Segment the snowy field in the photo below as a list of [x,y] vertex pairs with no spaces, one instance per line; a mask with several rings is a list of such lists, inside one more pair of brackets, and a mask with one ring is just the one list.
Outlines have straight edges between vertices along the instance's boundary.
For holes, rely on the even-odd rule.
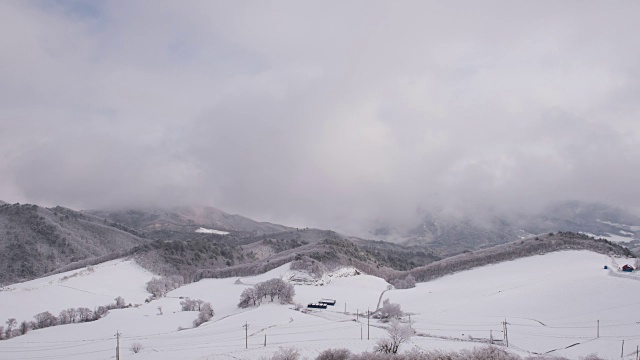
[[[0,359],[114,359],[115,355],[116,331],[121,333],[121,359],[255,359],[272,353],[280,347],[295,347],[306,357],[313,359],[322,349],[345,347],[357,352],[373,349],[376,339],[385,335],[383,325],[372,319],[368,341],[366,317],[357,317],[356,313],[375,309],[381,299],[389,298],[409,313],[414,327],[418,333],[405,348],[456,350],[480,346],[492,335],[497,341],[503,338],[503,322],[506,318],[510,350],[521,355],[549,352],[571,358],[597,353],[604,358],[619,359],[624,339],[626,359],[635,359],[636,344],[640,344],[640,281],[610,275],[602,266],[612,263],[608,257],[586,251],[568,251],[532,257],[480,268],[451,275],[405,290],[387,290],[388,284],[382,279],[366,275],[333,278],[323,286],[296,285],[295,301],[304,304],[326,298],[338,300],[335,306],[305,314],[288,305],[264,304],[258,308],[240,309],[236,307],[241,292],[252,284],[290,274],[288,264],[256,277],[203,280],[169,292],[168,297],[145,304],[145,284],[153,276],[130,261],[114,261],[94,267],[94,272],[80,270],[12,286],[8,290],[0,292],[0,316],[26,318],[40,311],[48,310],[55,314],[67,307],[104,305],[117,296],[140,306],[112,311],[104,318],[94,322],[60,326],[33,331],[23,336],[0,342]],[[211,302],[216,312],[211,321],[196,328],[190,328],[198,312],[180,312],[180,296]],[[135,342],[142,344],[143,350],[135,354],[128,349]],[[248,349],[245,349],[245,324],[248,324]],[[598,319],[600,323],[600,337],[596,338]]]
[[204,227],[201,227],[197,229],[194,231],[197,233],[213,234],[222,235],[227,235],[230,233],[228,232],[219,230],[203,228]]

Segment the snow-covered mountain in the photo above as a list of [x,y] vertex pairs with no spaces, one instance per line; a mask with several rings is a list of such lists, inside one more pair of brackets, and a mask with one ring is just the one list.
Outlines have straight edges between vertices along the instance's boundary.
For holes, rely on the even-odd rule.
[[[122,296],[132,307],[112,310],[100,320],[39,329],[0,343],[1,359],[110,359],[115,357],[116,332],[120,333],[121,357],[140,359],[257,359],[284,347],[296,347],[304,357],[314,358],[325,348],[348,348],[355,352],[371,350],[378,338],[385,336],[384,324],[372,319],[367,341],[367,318],[360,315],[368,309],[375,310],[384,298],[400,304],[417,333],[400,351],[406,351],[412,348],[454,350],[483,346],[492,336],[498,346],[505,346],[502,323],[506,318],[510,352],[522,355],[545,353],[573,358],[597,352],[602,358],[619,358],[621,341],[627,342],[626,353],[633,351],[640,335],[634,315],[640,293],[637,275],[619,272],[613,265],[635,264],[635,259],[615,258],[587,251],[561,251],[472,269],[420,284],[413,289],[394,290],[382,279],[359,272],[343,271],[324,284],[295,285],[294,302],[304,304],[324,298],[336,299],[336,305],[323,310],[299,311],[294,306],[265,302],[261,306],[241,309],[236,306],[242,292],[254,284],[273,278],[291,276],[288,263],[259,276],[206,279],[180,287],[160,299],[145,303],[145,284],[153,275],[129,260],[118,260],[3,288],[0,292],[0,317],[20,320],[45,310],[55,314],[68,307],[95,307]],[[187,297],[211,302],[216,315],[200,327],[191,328],[197,312],[181,311],[180,302]],[[143,346],[135,355],[130,349],[135,342]]]
[[381,220],[368,231],[358,234],[364,238],[416,245],[425,245],[444,254],[453,254],[468,250],[472,250],[489,247],[538,234],[561,231],[582,232],[624,243],[632,249],[640,249],[640,217],[621,209],[601,204],[572,201],[568,201],[549,206],[538,212],[512,212],[508,213],[496,211],[465,213],[436,210],[419,210],[418,221],[409,226],[393,226]]

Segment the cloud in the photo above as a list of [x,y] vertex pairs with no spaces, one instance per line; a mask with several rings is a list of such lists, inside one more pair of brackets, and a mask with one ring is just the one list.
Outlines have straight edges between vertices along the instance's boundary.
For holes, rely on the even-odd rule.
[[640,157],[639,86],[640,38],[636,18],[639,4],[467,2],[448,3],[367,1],[359,2],[249,2],[235,3],[196,1],[170,3],[144,2],[14,2],[0,2],[2,60],[0,68],[0,199],[87,208],[91,207],[203,203],[266,220],[295,224],[336,227],[382,220],[401,222],[414,217],[418,208],[441,206],[463,209],[484,206],[501,209],[531,208],[566,199],[600,201],[639,210]]

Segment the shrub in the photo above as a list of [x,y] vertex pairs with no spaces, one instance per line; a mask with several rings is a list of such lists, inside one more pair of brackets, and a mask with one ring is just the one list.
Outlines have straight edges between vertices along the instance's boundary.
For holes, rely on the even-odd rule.
[[194,321],[193,323],[195,328],[199,326],[205,322],[209,321],[214,315],[215,313],[210,303],[208,302],[204,302],[200,307],[200,311],[198,317]]
[[352,355],[351,351],[347,349],[327,349],[323,351],[317,356],[315,360],[349,360]]
[[300,354],[298,350],[294,348],[280,348],[270,357],[261,357],[260,360],[297,360],[300,358]]
[[141,351],[143,349],[143,345],[141,343],[137,342],[131,344],[130,349],[133,353],[137,353]]

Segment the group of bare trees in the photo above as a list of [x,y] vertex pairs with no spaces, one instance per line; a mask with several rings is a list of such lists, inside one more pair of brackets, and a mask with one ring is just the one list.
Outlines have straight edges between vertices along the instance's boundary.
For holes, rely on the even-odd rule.
[[146,290],[153,295],[153,298],[159,298],[163,297],[170,291],[178,288],[184,285],[185,281],[183,276],[177,275],[172,275],[167,277],[153,278],[146,284]]
[[254,287],[245,289],[242,293],[238,305],[239,308],[246,308],[252,306],[259,306],[263,299],[268,297],[272,303],[277,298],[281,304],[291,303],[295,294],[295,290],[293,286],[279,278],[275,278],[256,284]]
[[64,309],[56,316],[47,311],[36,314],[33,321],[24,320],[19,325],[15,318],[11,318],[6,321],[6,327],[0,325],[0,340],[9,339],[18,336],[23,335],[32,330],[40,329],[54,326],[61,325],[94,321],[99,319],[106,315],[109,310],[122,308],[126,307],[123,297],[117,297],[114,303],[98,307],[93,310],[85,307]]
[[414,288],[416,285],[416,281],[413,275],[409,274],[403,279],[399,279],[391,280],[391,284],[397,289],[405,289]]
[[202,300],[198,299],[194,300],[187,298],[180,302],[183,311],[199,311],[199,316],[193,321],[194,327],[198,327],[203,323],[209,321],[215,314],[211,304]]

